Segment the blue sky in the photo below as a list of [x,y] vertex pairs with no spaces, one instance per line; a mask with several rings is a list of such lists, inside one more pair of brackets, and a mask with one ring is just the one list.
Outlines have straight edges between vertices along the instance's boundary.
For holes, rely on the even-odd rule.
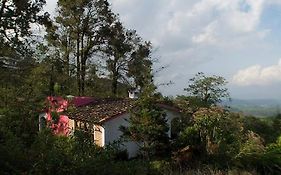
[[[219,75],[225,77],[229,83],[228,87],[232,98],[281,98],[281,0],[109,0],[112,6],[114,12],[119,14],[121,20],[128,29],[135,29],[145,40],[149,40],[154,44],[155,51],[153,56],[158,58],[159,62],[155,65],[155,69],[164,65],[168,67],[157,75],[155,80],[157,84],[173,81],[174,85],[158,87],[164,95],[177,95],[186,93],[182,90],[188,85],[188,80],[198,72],[204,72],[209,75]],[[46,10],[53,13],[56,0],[47,0],[47,5]]]

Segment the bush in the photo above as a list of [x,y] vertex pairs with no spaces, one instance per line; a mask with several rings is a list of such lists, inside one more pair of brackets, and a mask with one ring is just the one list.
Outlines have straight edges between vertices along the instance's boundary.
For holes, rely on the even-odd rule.
[[240,168],[244,168],[249,170],[252,169],[256,169],[258,173],[263,174],[269,174],[271,175],[280,174],[281,170],[281,144],[279,144],[279,138],[276,143],[268,145],[267,147],[263,146],[261,139],[258,135],[255,135],[255,137],[250,137],[248,141],[244,144],[240,152],[236,158],[237,158],[238,165]]
[[194,120],[193,125],[186,128],[180,135],[178,142],[180,149],[189,146],[191,150],[200,153],[193,157],[196,161],[208,162],[212,164],[216,164],[221,167],[228,167],[232,163],[232,159],[239,151],[240,145],[242,141],[243,137],[243,129],[242,124],[240,121],[240,116],[228,112],[221,108],[217,107],[210,108],[202,108],[196,112],[193,116]]

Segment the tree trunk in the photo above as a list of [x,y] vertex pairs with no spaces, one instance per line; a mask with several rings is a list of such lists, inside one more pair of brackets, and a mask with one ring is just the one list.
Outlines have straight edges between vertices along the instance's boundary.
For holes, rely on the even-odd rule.
[[55,84],[53,78],[53,73],[54,75],[53,71],[54,73],[54,67],[52,64],[50,77],[49,84],[49,95],[52,95],[50,96],[54,95],[54,86]]
[[114,65],[111,66],[112,76],[111,91],[114,96],[116,96],[117,92],[117,88],[118,82],[119,71],[117,67],[117,62],[118,58],[115,56],[112,64]]
[[65,60],[66,74],[68,77],[69,79],[70,75],[70,70],[69,66],[70,62],[69,64],[70,60],[70,47],[71,49],[70,42],[70,38],[67,38],[66,51]]
[[117,93],[118,76],[118,73],[114,72],[113,74],[112,83],[112,87],[111,85],[112,91],[112,93],[115,97]]
[[119,73],[117,68],[116,67],[116,61],[114,61],[113,67],[112,78],[112,82],[111,87],[112,93],[115,97],[117,93],[118,79]]
[[81,95],[84,96],[85,88],[85,82],[86,66],[86,60],[84,46],[84,32],[82,33],[81,42]]
[[75,44],[77,44],[76,48],[77,46],[76,50],[77,48],[76,53],[77,55],[76,56],[77,72],[76,76],[77,78],[78,94],[80,97],[81,93],[81,78],[80,80],[81,71],[80,66],[81,68],[80,61],[80,37],[78,32],[77,37],[77,43]]
[[84,57],[82,57],[81,64],[81,94],[84,95],[85,95],[85,83],[86,69],[86,58]]

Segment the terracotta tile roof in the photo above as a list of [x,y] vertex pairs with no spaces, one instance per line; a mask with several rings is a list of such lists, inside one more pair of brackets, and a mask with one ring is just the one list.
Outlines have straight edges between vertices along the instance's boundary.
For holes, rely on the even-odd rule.
[[95,100],[93,97],[80,96],[76,96],[78,97],[73,97],[73,98],[71,103],[75,105],[75,107],[79,107],[87,105],[92,103],[96,101]]
[[[75,108],[73,111],[70,111],[66,112],[66,116],[67,115],[72,119],[80,121],[91,122],[102,122],[102,123],[119,116],[128,112],[133,106],[134,108],[135,100],[131,99],[112,99],[106,98],[108,99],[95,99],[92,103],[85,106]],[[164,102],[160,102],[156,103],[156,105],[161,108],[180,113],[180,109],[174,106],[169,104],[165,104]]]
[[72,112],[67,111],[67,116],[68,114],[69,118],[81,121],[92,122],[104,122],[112,118],[116,117],[129,111],[129,110],[132,106],[133,108],[134,100],[128,99],[96,99],[94,102],[86,106],[81,107],[77,108]]

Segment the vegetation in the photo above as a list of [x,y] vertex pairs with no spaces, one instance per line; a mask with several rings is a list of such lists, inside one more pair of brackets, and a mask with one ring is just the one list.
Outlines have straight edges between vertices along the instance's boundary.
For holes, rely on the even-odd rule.
[[[207,76],[202,73],[196,74],[194,78],[190,80],[190,85],[185,89],[189,94],[185,96],[180,96],[165,101],[182,111],[182,116],[173,121],[171,139],[167,135],[168,128],[164,112],[155,104],[166,99],[157,92],[153,82],[151,52],[152,46],[149,41],[145,41],[134,31],[126,29],[115,14],[111,11],[109,3],[105,0],[78,0],[72,1],[58,0],[57,15],[52,21],[47,13],[41,13],[45,0],[1,0],[0,5],[0,115],[0,174],[137,174],[277,174],[281,173],[281,119],[280,115],[269,118],[261,118],[249,117],[242,114],[231,112],[217,105],[221,100],[229,97],[225,79],[219,76]],[[128,127],[121,127],[125,140],[138,142],[141,147],[139,156],[129,160],[125,151],[121,149],[120,143],[108,145],[104,148],[97,147],[88,133],[76,131],[73,136],[67,137],[54,135],[48,128],[38,132],[38,115],[43,108],[46,95],[80,95],[100,97],[124,97],[128,89],[140,87],[140,96],[131,112]],[[44,25],[46,29],[46,34],[43,39],[39,37],[34,38],[31,29],[31,25]]]
[[234,112],[241,112],[246,115],[258,117],[260,118],[269,117],[275,116],[279,114],[280,108],[278,104],[278,107],[275,103],[275,105],[267,105],[269,106],[261,105],[257,105],[249,104],[245,105],[241,104],[230,104],[230,110]]
[[153,84],[147,86],[141,96],[136,103],[136,107],[131,109],[131,114],[128,121],[130,125],[127,127],[121,126],[121,130],[125,139],[125,140],[132,141],[136,142],[140,144],[141,154],[142,157],[148,160],[152,158],[164,156],[167,152],[169,148],[169,139],[168,135],[169,127],[167,123],[165,112],[159,108],[156,104],[156,100],[155,95],[153,91]]
[[206,76],[204,73],[200,72],[195,75],[195,77],[190,79],[190,83],[188,87],[184,89],[186,91],[193,96],[194,96],[202,100],[202,102],[203,102],[208,105],[215,104],[222,101],[222,98],[229,98],[229,94],[227,88],[223,87],[227,84],[227,82],[223,77],[217,76]]

